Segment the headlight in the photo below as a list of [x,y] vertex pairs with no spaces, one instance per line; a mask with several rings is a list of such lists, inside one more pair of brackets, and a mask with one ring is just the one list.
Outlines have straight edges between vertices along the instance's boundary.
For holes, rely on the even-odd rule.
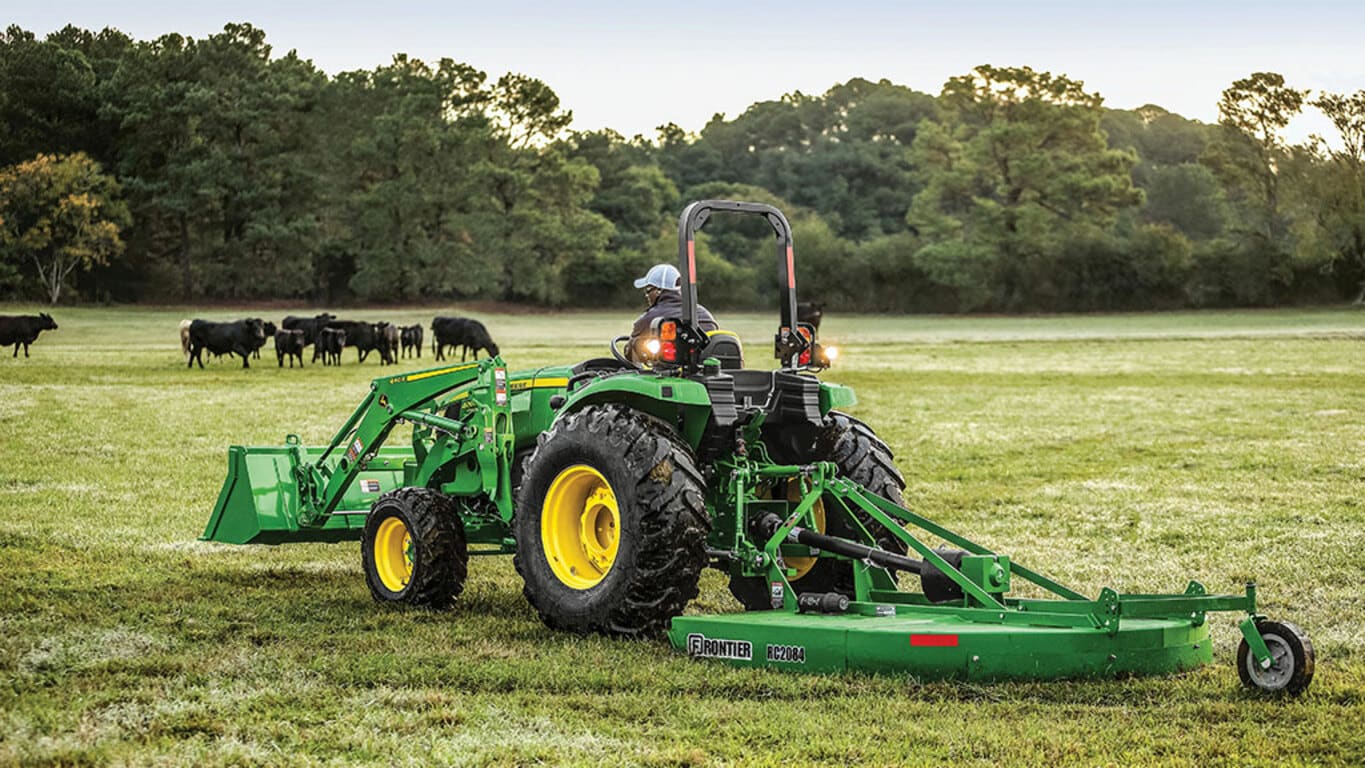
[[831,362],[835,361],[839,355],[839,350],[836,346],[824,347],[825,358]]
[[661,344],[658,338],[649,338],[645,344],[645,348],[650,355],[658,355],[661,345]]

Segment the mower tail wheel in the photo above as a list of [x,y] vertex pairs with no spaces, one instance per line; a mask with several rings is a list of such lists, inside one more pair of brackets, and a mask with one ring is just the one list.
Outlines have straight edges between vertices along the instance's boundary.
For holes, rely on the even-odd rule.
[[1314,674],[1315,654],[1311,641],[1303,630],[1291,623],[1264,620],[1257,623],[1257,627],[1272,656],[1272,664],[1267,668],[1258,663],[1246,640],[1242,639],[1237,652],[1237,666],[1242,685],[1273,695],[1295,697],[1308,688]]
[[632,637],[659,636],[698,592],[700,573],[706,563],[705,543],[710,524],[704,502],[704,482],[689,449],[668,425],[622,405],[590,406],[560,419],[541,438],[522,475],[513,526],[517,547],[513,563],[525,582],[524,593],[546,625],[554,629]]
[[463,526],[453,501],[441,493],[425,488],[402,488],[382,495],[373,505],[367,517],[361,540],[362,564],[371,594],[377,602],[438,609],[448,607],[464,588],[468,556]]

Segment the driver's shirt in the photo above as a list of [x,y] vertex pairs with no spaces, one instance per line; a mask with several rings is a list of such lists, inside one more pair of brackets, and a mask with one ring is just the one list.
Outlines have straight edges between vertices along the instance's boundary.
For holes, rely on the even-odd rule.
[[[630,343],[626,349],[633,351],[638,340],[649,335],[653,323],[656,319],[671,318],[682,318],[684,313],[680,292],[676,291],[663,291],[654,305],[641,314],[635,321],[632,329]],[[718,329],[718,325],[710,312],[698,303],[696,315],[698,328],[708,333]]]

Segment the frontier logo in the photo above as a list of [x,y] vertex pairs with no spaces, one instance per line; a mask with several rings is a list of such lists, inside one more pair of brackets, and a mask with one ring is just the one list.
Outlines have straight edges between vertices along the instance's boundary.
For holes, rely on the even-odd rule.
[[687,651],[690,656],[696,658],[711,658],[741,660],[752,660],[753,654],[752,643],[748,641],[725,639],[708,638],[698,633],[688,634],[687,641]]

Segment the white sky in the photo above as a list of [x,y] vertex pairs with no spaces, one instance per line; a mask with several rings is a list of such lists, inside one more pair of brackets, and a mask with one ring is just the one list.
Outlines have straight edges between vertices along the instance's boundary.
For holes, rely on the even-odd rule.
[[[199,37],[218,31],[226,21],[248,21],[266,30],[277,54],[293,48],[329,73],[380,66],[398,52],[429,60],[447,56],[480,67],[492,77],[514,70],[545,80],[575,114],[574,129],[610,127],[629,137],[671,121],[696,131],[717,111],[734,117],[750,104],[796,90],[817,94],[853,77],[884,78],[936,95],[946,79],[980,64],[1026,65],[1079,78],[1118,109],[1153,103],[1197,120],[1215,121],[1218,96],[1232,81],[1256,71],[1280,71],[1294,87],[1350,92],[1365,89],[1365,2],[1183,2],[1113,3],[1094,0],[987,2],[718,2],[707,0],[679,3],[462,2],[385,4],[342,0],[326,3],[250,0],[223,2],[144,0],[49,2],[21,1],[0,15],[0,19],[44,35],[69,23],[94,29],[112,25],[141,40],[173,31]],[[1312,109],[1288,131],[1292,141],[1332,128]]]

